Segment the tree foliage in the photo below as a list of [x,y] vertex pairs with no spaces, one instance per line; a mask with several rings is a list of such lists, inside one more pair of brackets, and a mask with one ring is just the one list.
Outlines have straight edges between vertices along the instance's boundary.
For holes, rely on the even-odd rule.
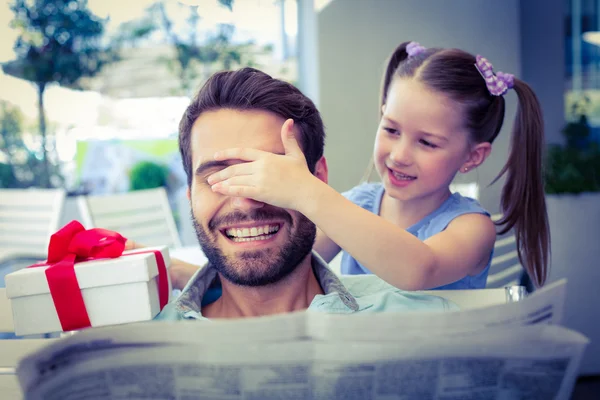
[[13,47],[18,58],[2,65],[4,72],[13,76],[32,82],[36,86],[38,95],[39,129],[41,137],[42,161],[44,165],[40,185],[47,187],[51,186],[46,144],[46,120],[44,102],[44,92],[48,85],[54,83],[69,87],[80,88],[83,79],[96,75],[104,65],[116,59],[116,54],[103,42],[104,22],[93,14],[87,6],[87,0],[14,0],[10,7],[14,15],[11,25],[19,33]]

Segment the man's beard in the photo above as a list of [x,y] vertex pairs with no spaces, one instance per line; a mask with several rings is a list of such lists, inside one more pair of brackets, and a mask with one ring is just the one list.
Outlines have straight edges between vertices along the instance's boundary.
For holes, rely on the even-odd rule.
[[[227,280],[237,285],[257,287],[277,283],[293,272],[301,262],[312,249],[316,234],[316,227],[309,219],[299,213],[295,224],[290,214],[283,210],[265,205],[264,207],[245,213],[237,211],[209,222],[208,232],[197,222],[192,209],[192,221],[201,247],[210,264]],[[286,222],[285,227],[281,227],[276,235],[287,235],[288,239],[282,247],[257,250],[238,251],[233,255],[226,256],[218,244],[218,237],[222,234],[217,227],[246,222],[256,222],[259,226],[261,221],[271,221],[275,219],[282,219]]]

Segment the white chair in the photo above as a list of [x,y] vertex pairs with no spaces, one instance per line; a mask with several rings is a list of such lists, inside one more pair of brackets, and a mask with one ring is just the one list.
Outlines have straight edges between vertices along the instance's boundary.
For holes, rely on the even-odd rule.
[[6,296],[6,288],[0,288],[0,333],[13,333],[14,329],[11,306],[10,301]]
[[0,287],[4,287],[4,275],[29,265],[37,261],[46,259],[49,240],[51,235],[59,229],[59,224],[65,201],[65,192],[61,189],[0,189]]
[[65,191],[61,189],[0,189],[0,262],[21,257],[41,259],[45,259],[47,254],[47,248],[51,234],[58,230],[62,211],[65,199]]
[[[23,396],[15,373],[15,369],[19,361],[28,354],[35,351],[56,339],[39,338],[40,334],[36,338],[18,339],[0,339],[0,394],[2,399],[21,399]],[[0,333],[10,333],[14,332],[12,313],[10,302],[6,295],[4,288],[0,288]]]
[[[497,237],[494,248],[494,255],[491,264],[486,287],[489,288],[498,288],[519,285],[524,269],[519,261],[518,254],[516,247],[516,238],[513,232]],[[498,221],[503,216],[500,214],[496,214],[491,216],[494,222]]]
[[171,208],[164,188],[134,191],[120,194],[97,196],[83,196],[78,199],[78,203],[83,225],[87,228],[102,228],[119,232],[124,236],[137,242],[149,246],[164,245],[172,248],[181,247],[181,241],[174,220]]

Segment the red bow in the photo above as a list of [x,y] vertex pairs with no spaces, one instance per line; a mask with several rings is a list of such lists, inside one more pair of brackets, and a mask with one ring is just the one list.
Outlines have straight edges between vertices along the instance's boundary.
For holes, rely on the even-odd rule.
[[[46,263],[36,264],[30,267],[36,267],[49,265],[45,272],[51,294],[63,331],[68,331],[90,327],[91,325],[75,272],[75,263],[89,260],[107,258],[117,258],[121,256],[125,247],[126,238],[116,232],[98,228],[86,230],[78,221],[73,220],[51,236]],[[168,301],[168,280],[166,268],[161,252],[157,250],[151,250],[126,254],[129,255],[153,252],[155,255],[158,267],[159,302],[161,311]]]

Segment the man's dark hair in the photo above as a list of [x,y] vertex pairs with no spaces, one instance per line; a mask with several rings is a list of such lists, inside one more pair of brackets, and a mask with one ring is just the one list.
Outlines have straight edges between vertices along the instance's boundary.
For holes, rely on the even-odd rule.
[[324,127],[320,114],[312,101],[293,85],[284,81],[274,78],[263,72],[253,68],[243,68],[236,71],[225,71],[216,73],[209,78],[189,105],[184,113],[179,125],[179,147],[189,186],[191,185],[193,175],[192,166],[191,139],[191,130],[194,123],[203,112],[220,109],[247,110],[260,110],[273,113],[285,119],[294,119],[294,125],[299,131],[299,143],[303,150],[310,171],[314,173],[316,163],[323,155],[325,136]]

